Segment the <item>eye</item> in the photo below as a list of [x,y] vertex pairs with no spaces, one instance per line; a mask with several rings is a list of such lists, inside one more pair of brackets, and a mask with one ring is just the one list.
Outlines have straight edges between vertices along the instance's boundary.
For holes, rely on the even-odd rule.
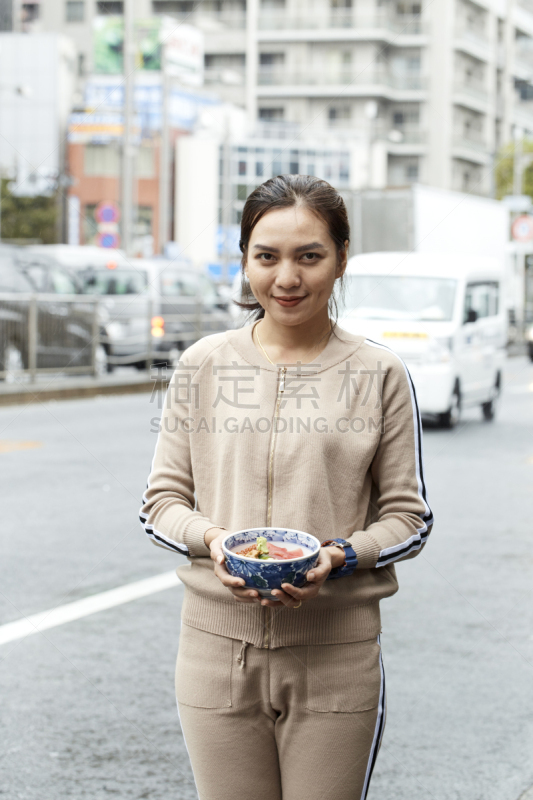
[[318,253],[314,253],[308,252],[310,253],[305,253],[302,257],[302,259],[308,263],[313,263],[319,260],[320,256]]
[[261,261],[270,263],[275,260],[275,258],[273,254],[266,252],[262,253],[257,254],[256,258]]

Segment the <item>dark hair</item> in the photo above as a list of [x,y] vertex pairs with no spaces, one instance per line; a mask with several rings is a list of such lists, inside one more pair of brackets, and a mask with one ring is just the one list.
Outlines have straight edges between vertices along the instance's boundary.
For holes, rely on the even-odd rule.
[[[248,245],[254,228],[261,218],[271,210],[296,206],[308,208],[326,223],[330,235],[336,246],[338,256],[346,250],[346,242],[350,240],[350,227],[344,200],[334,187],[324,180],[309,175],[280,175],[266,181],[255,189],[248,197],[244,205],[241,222],[241,235],[239,246],[243,255],[241,260],[242,276],[242,297],[246,298],[241,302],[233,301],[241,308],[250,312],[258,312],[252,315],[254,319],[263,318],[265,311],[252,294],[244,270],[246,263]],[[333,292],[330,301],[330,314],[336,318],[338,311]],[[340,283],[342,292],[343,282],[341,276]]]

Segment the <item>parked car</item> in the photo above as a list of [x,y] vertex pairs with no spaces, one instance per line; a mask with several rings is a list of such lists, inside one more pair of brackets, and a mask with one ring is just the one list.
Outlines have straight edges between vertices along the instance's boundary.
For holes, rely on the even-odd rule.
[[51,255],[80,282],[82,292],[101,296],[102,300],[102,343],[111,362],[128,364],[144,370],[150,353],[154,364],[173,363],[184,349],[204,335],[225,330],[232,326],[227,300],[220,296],[213,281],[200,271],[192,268],[187,260],[173,261],[157,257],[150,259],[129,259],[122,251],[80,246],[52,245],[26,248],[36,254]]
[[[65,276],[57,277],[58,282],[64,279],[62,295],[69,295],[70,302],[55,302],[54,297],[45,298],[39,297],[36,308],[35,364],[36,368],[65,368],[69,366],[91,367],[92,308],[82,302],[76,303],[74,299],[79,289]],[[30,301],[31,295],[45,290],[45,284],[40,282],[36,273],[27,272],[20,260],[20,248],[0,248],[0,293],[21,294],[19,298],[0,295],[0,368],[5,380],[13,381],[20,372],[30,367]]]
[[[228,308],[228,300],[220,294],[215,283],[202,272],[192,269],[187,265],[177,265],[173,262],[156,261],[157,273],[154,281],[158,294],[158,314],[161,333],[155,339],[154,348],[159,354],[156,360],[162,363],[175,360],[178,354],[204,335],[220,332],[232,327],[232,318]],[[168,353],[169,359],[163,358]]]
[[443,426],[452,427],[457,424],[462,408],[479,405],[485,420],[493,420],[502,386],[506,338],[506,321],[503,305],[503,267],[494,259],[471,256],[388,252],[359,255],[349,259],[346,277],[346,295],[339,317],[339,326],[351,332],[361,334],[396,351],[404,360],[412,376],[421,413],[437,417]]
[[234,301],[241,302],[245,301],[249,302],[253,299],[253,295],[249,289],[249,283],[246,277],[244,279],[240,269],[235,275],[231,287],[231,302],[229,308],[232,317],[233,327],[241,327],[247,324],[250,320],[250,313],[238,306]]

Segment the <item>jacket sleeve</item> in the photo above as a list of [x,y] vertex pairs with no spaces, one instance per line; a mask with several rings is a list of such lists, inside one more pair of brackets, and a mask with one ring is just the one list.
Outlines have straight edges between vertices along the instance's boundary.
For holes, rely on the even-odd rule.
[[382,428],[380,440],[371,467],[373,490],[371,494],[373,522],[363,531],[356,531],[349,539],[358,557],[360,568],[380,567],[417,555],[425,544],[433,526],[433,515],[427,500],[422,453],[422,426],[414,385],[404,362],[387,348],[383,347],[387,370],[383,383],[382,402]]
[[204,541],[204,533],[212,527],[220,527],[195,510],[195,498],[189,437],[190,423],[197,400],[198,387],[194,382],[194,375],[199,367],[187,365],[187,354],[184,354],[184,360],[180,362],[171,379],[165,396],[153,461],[139,514],[141,523],[146,533],[155,545],[192,557],[209,557],[210,552]]

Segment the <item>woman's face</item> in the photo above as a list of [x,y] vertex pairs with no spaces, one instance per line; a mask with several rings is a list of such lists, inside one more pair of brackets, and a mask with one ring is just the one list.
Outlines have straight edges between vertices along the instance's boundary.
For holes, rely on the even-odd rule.
[[343,274],[346,266],[346,252],[338,257],[337,249],[324,221],[304,206],[272,210],[264,215],[253,229],[247,251],[246,272],[253,294],[273,320],[284,325],[297,325],[307,322],[321,313],[327,314],[327,304],[333,290],[335,279]]

